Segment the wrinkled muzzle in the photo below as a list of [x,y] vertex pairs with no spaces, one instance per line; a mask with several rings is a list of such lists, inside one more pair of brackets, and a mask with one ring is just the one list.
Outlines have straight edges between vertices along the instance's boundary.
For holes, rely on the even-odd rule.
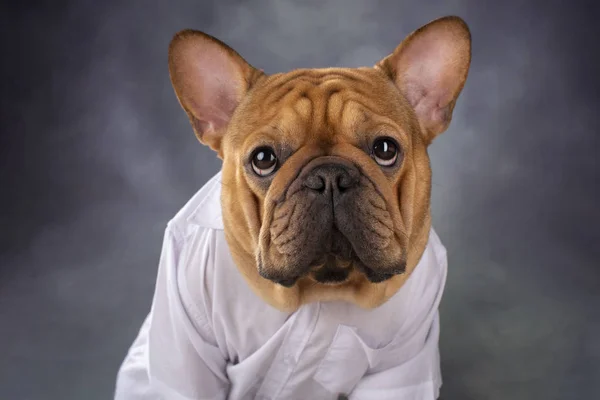
[[405,271],[406,261],[405,240],[397,229],[385,199],[370,179],[352,162],[342,157],[327,156],[316,158],[306,164],[289,184],[284,196],[277,202],[263,223],[258,255],[258,268],[261,276],[284,286],[291,286],[302,276],[309,275],[318,282],[331,284],[345,281],[353,268],[359,270],[372,282],[381,282]]

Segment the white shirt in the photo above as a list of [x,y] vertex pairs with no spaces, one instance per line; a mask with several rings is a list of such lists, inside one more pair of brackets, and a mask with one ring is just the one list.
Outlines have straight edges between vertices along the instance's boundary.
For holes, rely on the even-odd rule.
[[390,300],[376,309],[365,310],[346,302],[324,302],[305,305],[293,313],[284,313],[268,305],[252,292],[238,271],[232,259],[224,236],[220,205],[221,173],[217,173],[168,224],[165,232],[152,308],[118,372],[115,400],[284,399],[335,399],[342,393],[353,399],[432,400],[438,398],[441,379],[438,345],[439,331],[438,305],[445,285],[447,266],[446,251],[435,232],[431,230],[428,244],[418,265],[402,287]]

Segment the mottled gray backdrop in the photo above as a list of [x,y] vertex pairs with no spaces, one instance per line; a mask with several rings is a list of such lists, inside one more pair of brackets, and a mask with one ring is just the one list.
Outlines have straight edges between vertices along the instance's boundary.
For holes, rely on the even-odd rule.
[[600,399],[600,173],[598,169],[600,84],[598,14],[593,2],[557,1],[265,1],[57,1],[3,2],[0,9],[2,51],[0,173],[0,400],[57,399],[111,399],[117,368],[150,306],[163,230],[168,220],[221,165],[216,157],[198,144],[169,84],[166,49],[173,34],[184,27],[197,28],[223,39],[255,65],[269,73],[304,67],[371,65],[391,51],[407,33],[431,20],[450,13],[462,16],[472,28],[473,66],[450,129],[432,145],[434,225],[449,251],[449,279],[441,311],[442,319],[443,397],[448,400],[489,399]]

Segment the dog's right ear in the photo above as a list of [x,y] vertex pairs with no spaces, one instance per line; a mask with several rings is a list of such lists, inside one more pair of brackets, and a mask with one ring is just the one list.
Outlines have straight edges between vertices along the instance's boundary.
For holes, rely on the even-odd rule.
[[434,138],[447,129],[452,118],[453,109],[466,81],[471,61],[471,34],[465,21],[455,16],[447,16],[433,21],[411,33],[390,55],[379,62],[376,66],[389,76],[411,104],[421,125],[426,143],[430,144]]
[[195,133],[200,142],[210,147],[222,158],[221,149],[221,142],[233,113],[245,94],[263,73],[250,65],[236,52],[227,45],[215,38],[202,32],[188,29],[177,33],[172,40],[169,47],[169,71],[172,84],[179,102],[189,117]]

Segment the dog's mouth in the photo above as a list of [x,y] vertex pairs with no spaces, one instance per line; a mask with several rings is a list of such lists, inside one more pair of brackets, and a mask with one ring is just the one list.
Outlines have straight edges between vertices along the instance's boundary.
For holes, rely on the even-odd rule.
[[[384,273],[376,271],[366,266],[355,253],[348,239],[334,228],[332,234],[331,250],[320,257],[320,262],[317,262],[311,267],[306,275],[312,280],[318,283],[333,286],[340,285],[348,281],[353,271],[356,270],[364,274],[371,283],[379,283],[387,280],[393,277],[395,273]],[[293,286],[301,276],[284,280],[277,282],[283,286],[288,287]]]
[[329,254],[325,263],[324,264],[313,269],[310,273],[310,278],[317,282],[324,284],[336,285],[344,282],[348,279],[353,268],[351,260],[343,260],[332,254]]
[[[307,276],[314,281],[318,283],[333,286],[341,285],[348,281],[351,275],[352,271],[357,270],[363,273],[371,283],[376,283],[383,282],[392,278],[397,273],[385,273],[376,271],[366,266],[357,258],[350,260],[342,260],[331,254],[327,256],[327,261],[323,264],[313,268],[309,272]],[[293,278],[283,279],[276,282],[285,287],[292,287],[302,276],[298,276]]]
[[342,284],[347,281],[353,270],[357,270],[365,275],[370,282],[375,283],[383,282],[390,279],[398,273],[403,272],[405,265],[399,266],[399,271],[394,273],[380,272],[374,270],[368,267],[356,256],[351,260],[341,260],[331,255],[329,255],[325,264],[310,271],[310,277],[315,281],[323,284],[334,285]]
[[334,226],[331,232],[329,245],[322,257],[322,261],[317,263],[315,267],[312,267],[309,276],[315,281],[320,283],[333,285],[343,283],[348,279],[353,268],[354,261],[358,259],[355,254],[350,241]]
[[325,262],[310,269],[308,273],[295,277],[277,280],[277,283],[285,287],[292,287],[302,276],[306,276],[315,282],[322,284],[334,286],[346,283],[355,267],[353,261],[347,260],[342,260],[332,254],[325,255],[326,260]]
[[325,250],[318,256],[314,260],[304,272],[294,277],[283,279],[276,281],[281,285],[287,287],[292,287],[301,277],[305,276],[318,283],[329,285],[338,285],[347,281],[357,262],[359,261],[348,239],[345,237],[334,227],[331,233],[329,246],[325,246]]

